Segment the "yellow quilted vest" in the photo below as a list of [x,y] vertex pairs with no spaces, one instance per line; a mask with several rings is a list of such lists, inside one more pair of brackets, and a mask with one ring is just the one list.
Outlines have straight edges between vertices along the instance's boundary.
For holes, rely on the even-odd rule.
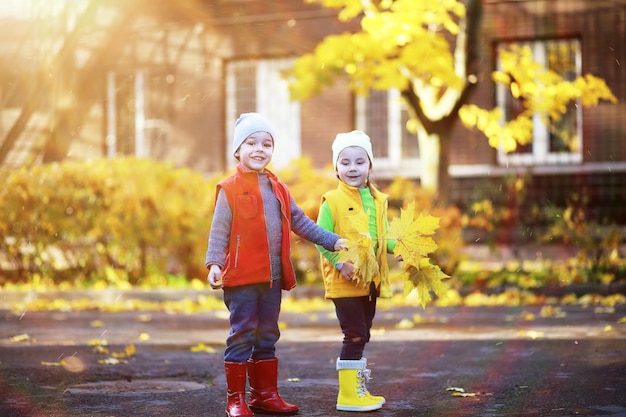
[[[364,214],[364,210],[359,190],[340,181],[337,189],[325,193],[322,197],[322,201],[326,201],[331,211],[334,222],[334,232],[341,237],[349,240],[355,237],[354,222],[350,219],[358,213]],[[387,195],[372,187],[372,194],[374,198],[376,210],[376,219],[378,242],[376,257],[379,267],[379,275],[373,279],[379,296],[385,298],[391,297],[392,293],[390,284],[387,257],[386,228],[387,222],[388,200]],[[325,292],[325,299],[363,296],[369,295],[369,288],[366,288],[344,278],[332,264],[322,256],[322,270],[324,278]],[[359,231],[367,234],[368,230]]]

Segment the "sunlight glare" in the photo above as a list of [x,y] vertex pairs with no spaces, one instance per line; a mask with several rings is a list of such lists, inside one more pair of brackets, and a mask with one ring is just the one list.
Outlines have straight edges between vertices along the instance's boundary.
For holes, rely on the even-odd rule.
[[39,18],[45,16],[57,16],[63,13],[64,9],[82,9],[86,0],[3,0],[0,4],[0,19],[8,19],[29,20]]

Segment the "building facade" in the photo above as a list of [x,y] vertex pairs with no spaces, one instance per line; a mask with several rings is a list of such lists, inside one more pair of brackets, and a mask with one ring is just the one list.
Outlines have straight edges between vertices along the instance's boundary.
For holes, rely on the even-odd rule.
[[[26,15],[17,6],[0,9],[1,79],[0,161],[6,168],[51,161],[132,155],[162,159],[210,174],[227,171],[234,163],[229,151],[234,121],[241,112],[260,111],[275,123],[277,133],[274,166],[278,169],[298,157],[309,157],[317,168],[328,168],[335,134],[357,128],[367,131],[373,140],[375,179],[383,183],[401,175],[419,182],[421,159],[415,136],[405,130],[406,116],[397,91],[373,92],[367,97],[357,97],[348,90],[346,80],[339,79],[322,93],[303,102],[291,101],[283,73],[298,56],[310,51],[329,34],[358,30],[355,23],[338,22],[337,11],[298,1],[192,0],[176,2],[75,0],[70,7],[54,10],[40,4]],[[489,75],[499,67],[499,51],[513,45],[530,47],[536,60],[569,79],[589,73],[604,79],[619,101],[588,108],[573,104],[558,126],[549,126],[538,116],[533,122],[533,143],[508,155],[490,147],[482,133],[464,128],[459,121],[453,131],[449,170],[452,201],[467,210],[472,201],[498,193],[506,176],[528,176],[526,200],[531,202],[564,204],[572,193],[585,193],[596,216],[626,223],[622,208],[626,200],[626,0],[483,0],[484,13],[481,29],[481,66],[473,102],[485,108],[500,107],[507,117],[514,117],[516,103]]]

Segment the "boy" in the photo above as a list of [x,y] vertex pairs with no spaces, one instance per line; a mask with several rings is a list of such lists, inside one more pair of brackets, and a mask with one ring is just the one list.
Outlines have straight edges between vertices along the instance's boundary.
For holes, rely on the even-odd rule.
[[[275,345],[280,336],[278,321],[282,294],[281,289],[290,290],[296,286],[295,274],[290,258],[291,230],[301,237],[332,251],[343,249],[344,240],[334,233],[326,231],[306,216],[302,209],[297,206],[288,189],[267,167],[273,155],[275,131],[267,119],[257,113],[243,113],[234,125],[233,156],[239,161],[234,175],[218,183],[214,215],[209,237],[206,265],[209,270],[208,281],[213,289],[223,288],[224,301],[230,313],[230,328],[224,355],[225,370],[228,389],[226,411],[229,417],[254,416],[253,411],[274,414],[296,414],[299,408],[282,400],[277,390],[277,359],[275,355]],[[251,388],[249,407],[245,399],[246,371]]]

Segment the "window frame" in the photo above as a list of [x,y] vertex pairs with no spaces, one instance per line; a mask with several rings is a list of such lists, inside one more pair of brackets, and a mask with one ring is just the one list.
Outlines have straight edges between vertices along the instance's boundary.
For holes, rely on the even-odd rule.
[[[403,130],[407,128],[402,125],[402,120],[403,104],[400,91],[396,89],[390,89],[386,91],[387,95],[387,102],[386,127],[388,139],[387,148],[387,157],[378,156],[374,153],[373,169],[377,177],[382,178],[390,179],[396,176],[402,176],[408,178],[419,178],[421,171],[421,158],[417,157],[405,158],[402,154],[402,150]],[[365,132],[370,136],[372,141],[377,140],[367,130],[367,102],[369,97],[358,95],[355,99],[356,128]],[[413,140],[417,141],[416,133]]]
[[[232,139],[234,131],[234,125],[241,112],[258,112],[271,121],[277,136],[274,140],[274,149],[280,149],[280,152],[275,152],[272,158],[272,167],[279,170],[291,161],[300,157],[302,152],[301,139],[301,125],[300,121],[301,107],[299,102],[291,100],[287,80],[282,77],[282,71],[292,68],[295,58],[269,58],[265,59],[245,59],[226,62],[226,134],[225,159],[230,169],[238,162],[232,157]],[[252,102],[244,105],[237,103],[237,88],[236,70],[246,67],[255,70],[254,85],[255,98]]]
[[[171,95],[171,81],[167,80],[167,88],[157,92],[150,78],[156,76],[165,76],[163,71],[157,67],[151,69],[138,69],[131,71],[110,71],[106,73],[105,140],[105,153],[108,158],[113,158],[119,155],[133,155],[138,158],[161,158],[166,152],[170,129],[170,121],[169,108],[159,112],[154,110],[155,99],[159,94],[168,95],[160,100],[164,103],[168,102]],[[127,95],[124,100],[119,100],[118,95],[123,89]],[[129,115],[133,116],[124,121],[119,115]],[[133,106],[131,113],[127,107],[130,102]],[[124,90],[123,85],[130,86]]]
[[[576,150],[569,152],[550,152],[550,130],[544,121],[544,115],[540,114],[533,115],[532,152],[505,153],[501,147],[497,153],[497,163],[502,166],[529,166],[552,165],[574,165],[583,163],[582,150],[583,140],[582,136],[583,132],[582,107],[580,103],[576,103],[576,125],[575,129],[576,141]],[[546,38],[540,39],[509,41],[504,41],[496,43],[496,68],[501,71],[500,51],[513,45],[524,46],[529,46],[536,61],[545,66],[548,61],[546,50],[549,42],[574,42],[576,47],[574,57],[574,77],[580,76],[582,72],[582,46],[579,38]],[[506,123],[506,98],[509,93],[508,86],[496,83],[496,105],[503,113],[502,123]]]

